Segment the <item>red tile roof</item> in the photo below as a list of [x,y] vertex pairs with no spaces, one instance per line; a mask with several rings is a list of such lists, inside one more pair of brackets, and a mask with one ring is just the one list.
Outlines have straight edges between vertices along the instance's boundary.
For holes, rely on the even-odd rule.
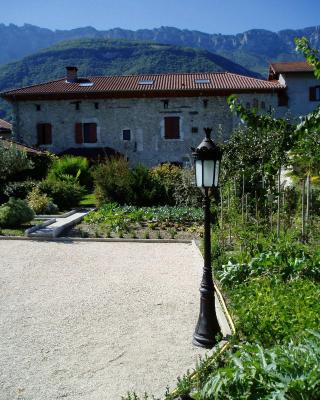
[[[173,95],[186,95],[192,92],[207,94],[219,94],[219,92],[225,92],[229,93],[251,91],[271,91],[285,88],[276,81],[273,82],[249,77],[226,72],[221,73],[193,73],[142,75],[118,76],[98,76],[81,78],[76,82],[69,83],[64,79],[57,80],[5,92],[0,95],[6,99],[21,98],[53,98],[58,95],[61,98],[84,97],[93,97],[98,95],[100,97],[131,97]],[[140,84],[144,81],[153,84]],[[197,83],[198,80],[202,80],[202,83]]]
[[270,68],[274,73],[297,72],[309,72],[314,70],[314,67],[304,61],[298,61],[296,62],[280,62],[272,63],[270,64]]
[[0,130],[10,130],[11,132],[12,128],[12,125],[6,121],[1,119],[0,120]]

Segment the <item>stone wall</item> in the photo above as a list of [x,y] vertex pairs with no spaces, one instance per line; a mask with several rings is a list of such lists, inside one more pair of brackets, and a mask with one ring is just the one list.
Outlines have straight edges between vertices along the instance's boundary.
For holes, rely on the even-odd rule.
[[[226,97],[220,96],[205,97],[145,98],[129,99],[82,100],[77,111],[74,101],[67,100],[55,101],[31,101],[15,102],[14,107],[13,129],[15,138],[29,145],[33,146],[37,144],[37,123],[52,123],[52,145],[42,147],[56,153],[67,149],[84,146],[89,147],[110,147],[127,156],[132,164],[141,162],[148,166],[155,165],[165,161],[176,162],[188,162],[191,153],[190,146],[196,147],[201,141],[204,135],[203,127],[213,127],[213,139],[219,141],[228,137],[232,131],[240,122],[230,111],[226,101]],[[80,123],[93,122],[97,123],[97,143],[91,144],[75,144],[75,124]],[[260,107],[263,102],[266,110],[277,107],[277,93],[251,93],[238,95],[243,103],[253,105],[253,98],[257,101]],[[180,116],[180,139],[164,139],[164,119],[168,116]],[[131,129],[131,141],[124,141],[122,135],[123,129]],[[168,100],[168,105],[165,109],[164,100]],[[41,106],[38,112],[36,105]],[[203,100],[207,100],[206,106]]]
[[320,82],[317,80],[312,72],[308,72],[304,73],[303,72],[299,73],[291,73],[281,74],[279,79],[280,83],[287,85],[288,103],[288,107],[279,107],[277,115],[282,116],[287,113],[294,118],[296,118],[302,115],[305,115],[314,110],[320,103],[319,101],[310,101],[309,96],[309,88],[315,86],[319,86]]

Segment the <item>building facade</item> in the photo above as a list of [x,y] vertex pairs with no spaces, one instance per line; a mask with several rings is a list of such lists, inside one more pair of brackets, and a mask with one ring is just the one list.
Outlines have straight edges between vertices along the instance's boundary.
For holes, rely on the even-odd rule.
[[213,140],[221,140],[227,138],[239,123],[238,118],[231,113],[226,100],[229,95],[234,94],[248,107],[253,107],[267,112],[278,108],[278,104],[287,92],[286,83],[274,78],[267,81],[229,73],[168,74],[152,75],[78,78],[76,67],[67,67],[67,78],[2,93],[2,97],[11,102],[13,106],[13,134],[16,141],[58,153],[73,153],[77,150],[111,149],[126,156],[133,165],[140,162],[150,167],[163,162],[188,163],[190,159],[190,146],[197,146],[203,137],[203,127],[213,127]]
[[272,81],[276,80],[286,88],[279,97],[278,107],[276,109],[278,117],[286,114],[294,119],[312,112],[316,106],[320,104],[320,81],[315,78],[314,73],[314,68],[306,62],[300,61],[302,62],[284,62],[272,63],[269,67],[269,73],[268,80]]

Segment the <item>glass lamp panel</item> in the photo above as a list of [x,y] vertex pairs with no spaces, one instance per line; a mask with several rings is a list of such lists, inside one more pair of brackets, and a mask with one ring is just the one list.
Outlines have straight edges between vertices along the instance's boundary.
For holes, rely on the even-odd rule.
[[220,162],[218,161],[216,161],[215,173],[214,180],[214,186],[217,187],[219,182],[219,176]]
[[203,186],[206,187],[211,187],[213,186],[214,176],[214,161],[212,160],[204,160],[203,164],[204,164],[203,170],[204,168],[203,177],[204,175],[203,182]]
[[202,187],[202,172],[203,168],[202,164],[202,160],[196,160],[195,165],[196,183],[197,187]]

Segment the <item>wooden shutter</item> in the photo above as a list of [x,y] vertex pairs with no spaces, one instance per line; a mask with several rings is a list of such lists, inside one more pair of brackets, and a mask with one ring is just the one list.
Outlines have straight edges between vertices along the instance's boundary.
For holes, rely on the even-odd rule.
[[316,87],[310,87],[309,90],[309,100],[312,101],[316,101]]
[[52,144],[52,125],[49,123],[45,124],[44,125],[44,144]]
[[37,145],[39,145],[43,144],[43,125],[41,124],[37,124]]
[[52,144],[52,125],[49,123],[41,123],[37,124],[37,144],[39,145],[43,145]]
[[97,141],[97,124],[95,123],[90,123],[89,126],[89,132],[88,139],[88,143],[96,143]]
[[83,142],[83,134],[82,123],[76,123],[75,126],[75,143],[80,144],[84,143]]
[[180,137],[180,118],[178,117],[165,117],[165,139],[179,139]]

